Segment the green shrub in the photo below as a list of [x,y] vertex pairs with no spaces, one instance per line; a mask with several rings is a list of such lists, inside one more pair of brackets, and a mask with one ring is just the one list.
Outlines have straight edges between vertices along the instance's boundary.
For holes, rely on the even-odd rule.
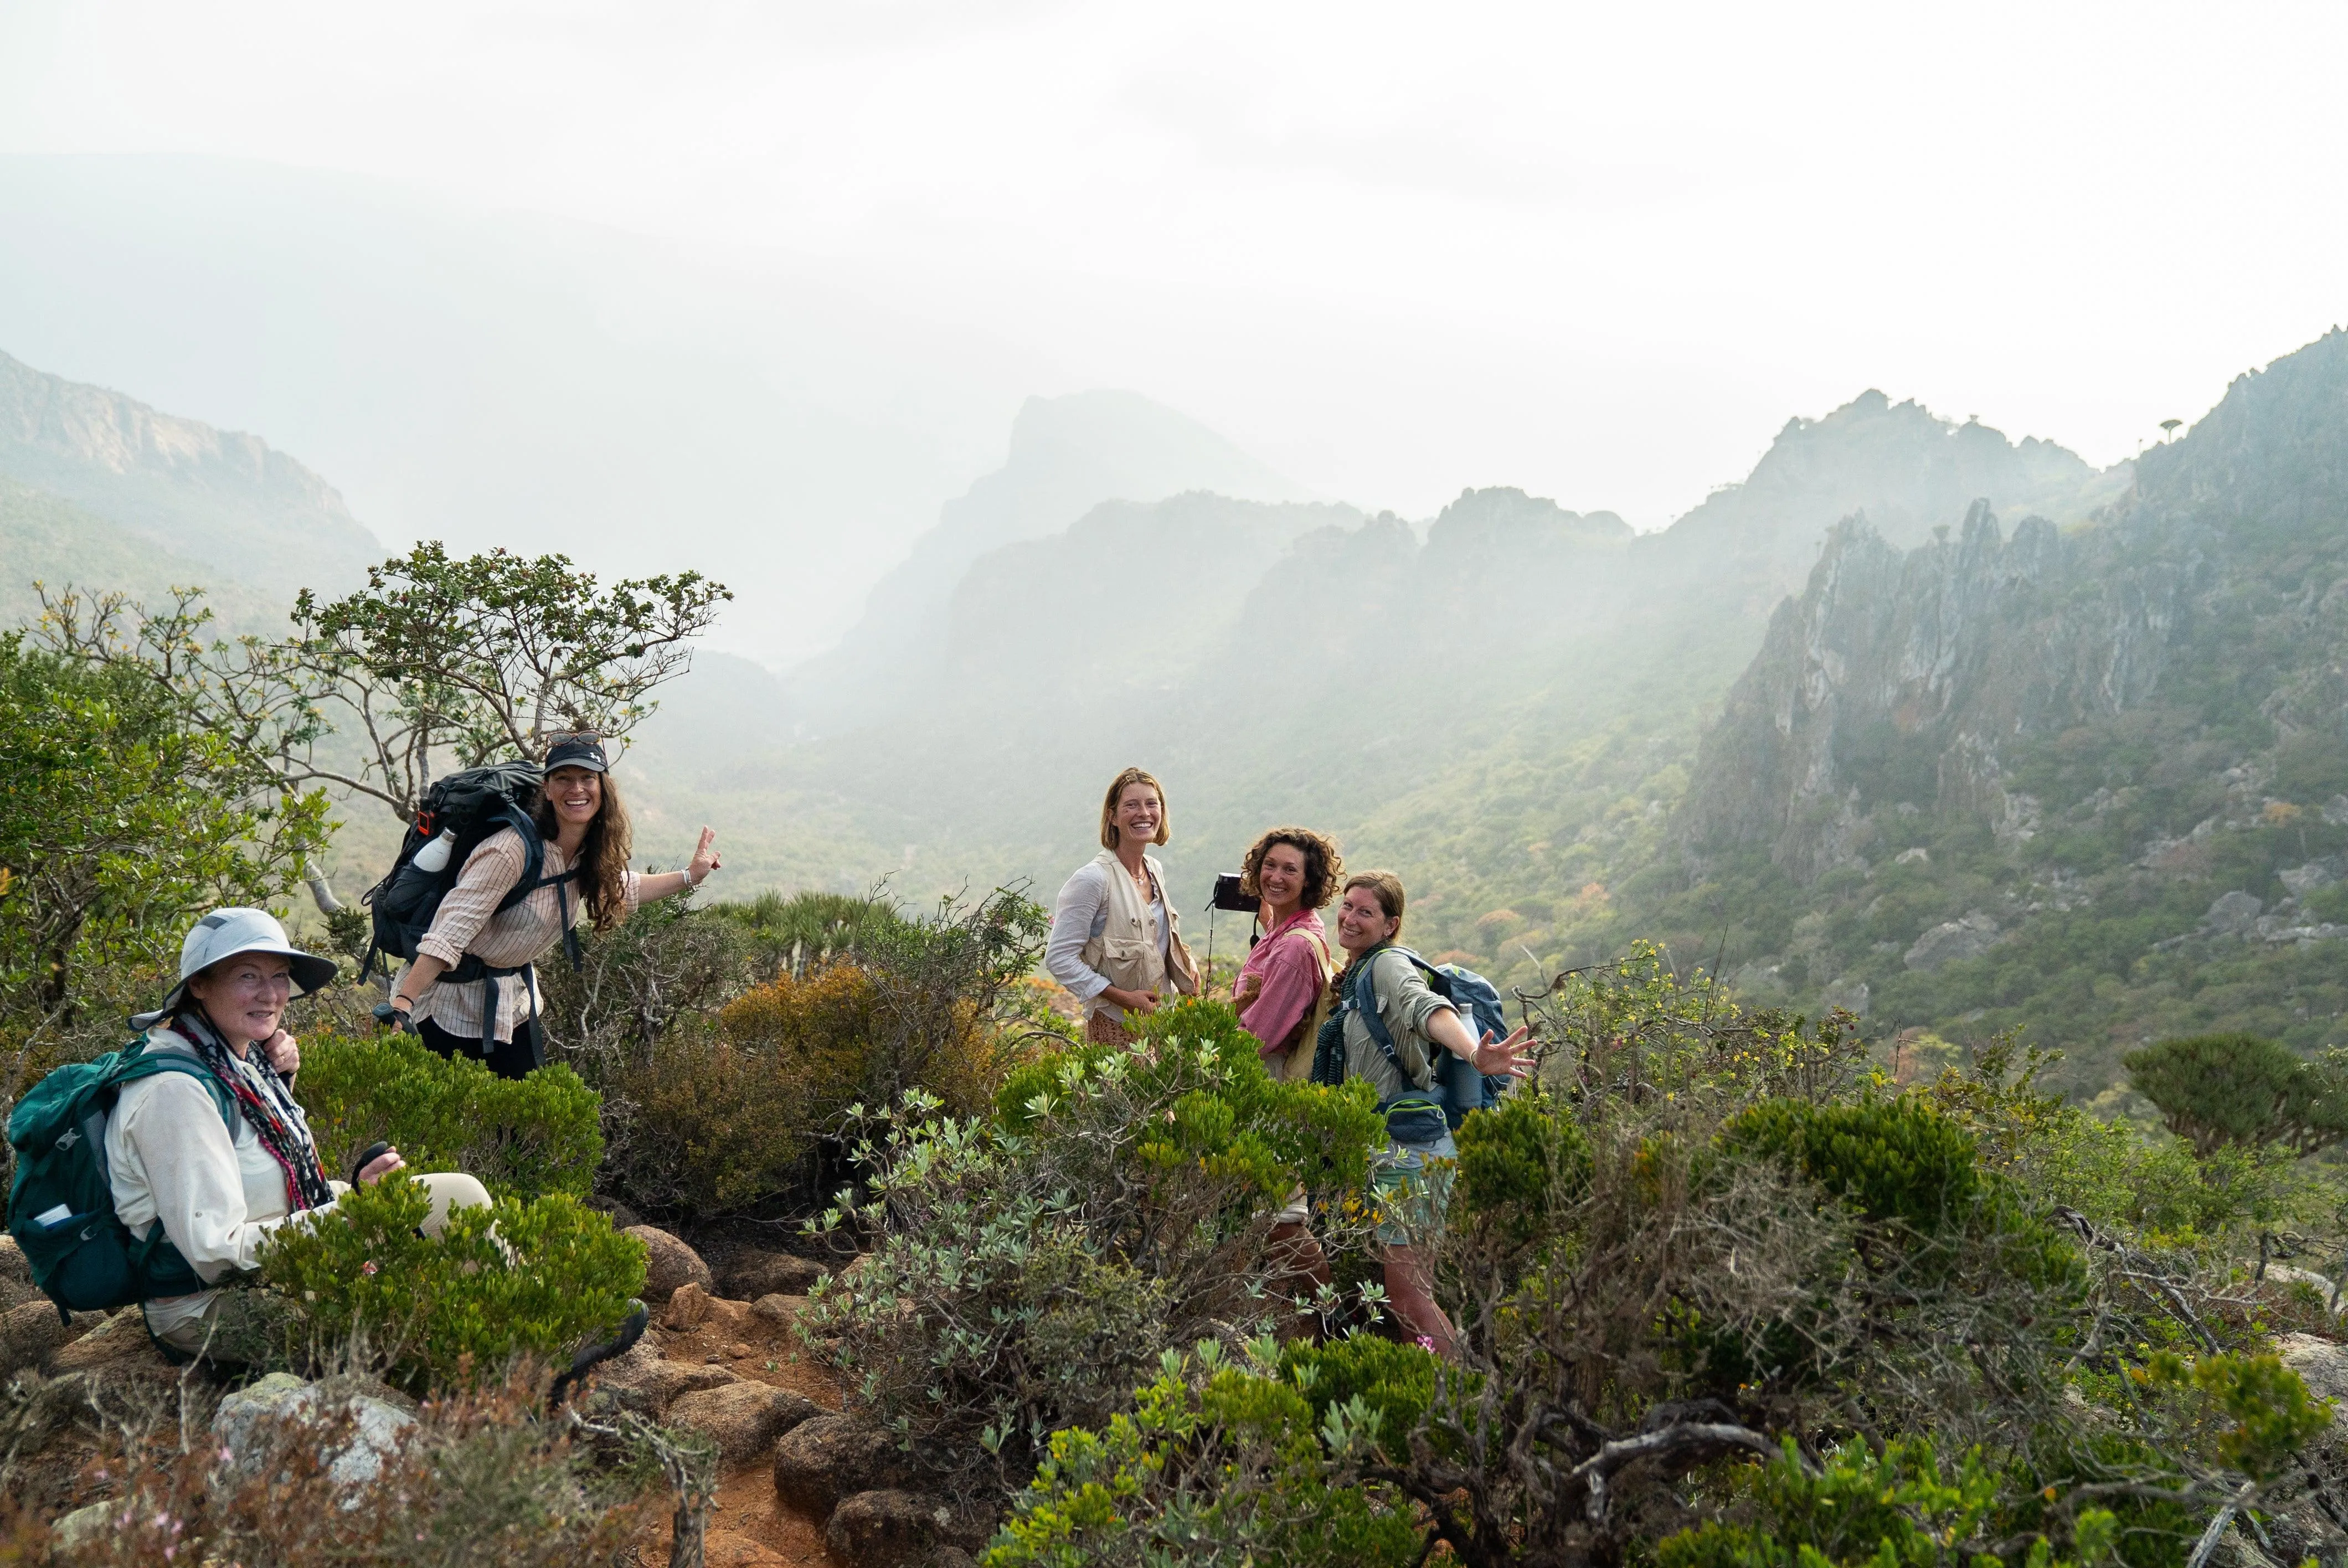
[[616,1329],[644,1286],[645,1257],[642,1243],[613,1229],[609,1219],[561,1194],[453,1211],[438,1239],[418,1234],[430,1203],[424,1184],[399,1173],[343,1196],[336,1214],[312,1225],[281,1226],[263,1247],[260,1277],[291,1302],[314,1355],[347,1348],[382,1361],[391,1379],[419,1392],[501,1375],[516,1356],[566,1361],[583,1340]]
[[590,1194],[604,1151],[599,1117],[602,1097],[567,1067],[549,1065],[519,1081],[500,1078],[475,1061],[442,1058],[410,1034],[388,1032],[358,1038],[323,1033],[304,1038],[296,1091],[315,1136],[327,1174],[345,1180],[355,1155],[376,1140],[392,1143],[417,1171],[460,1170],[479,1177],[497,1195],[528,1198],[554,1193],[582,1199]]
[[1901,1098],[1822,1105],[1782,1098],[1753,1107],[1730,1122],[1721,1135],[1724,1148],[1780,1160],[1878,1223],[1898,1224],[1920,1237],[1936,1237],[1968,1223],[1981,1186],[1974,1141],[1963,1129],[1917,1098]]
[[1316,1430],[1333,1407],[1347,1407],[1356,1401],[1375,1424],[1365,1429],[1365,1440],[1399,1457],[1408,1454],[1407,1439],[1423,1419],[1434,1393],[1437,1365],[1436,1358],[1422,1348],[1368,1335],[1354,1335],[1317,1346],[1300,1340],[1282,1347],[1279,1360],[1280,1376],[1307,1399]]
[[2205,1159],[2221,1147],[2280,1144],[2302,1156],[2348,1137],[2348,1069],[2332,1056],[2310,1062],[2277,1042],[2235,1032],[2168,1040],[2127,1054],[2123,1060],[2134,1087],[2158,1108],[2169,1131],[2188,1142]]
[[[1655,1546],[1656,1568],[1967,1568],[2001,1561],[2000,1481],[1977,1450],[1969,1451],[1952,1472],[1942,1464],[1928,1439],[1893,1440],[1877,1455],[1863,1443],[1852,1442],[1828,1454],[1824,1469],[1813,1471],[1790,1437],[1782,1450],[1752,1474],[1750,1502],[1760,1517],[1754,1524],[1712,1522],[1672,1536]],[[2083,1509],[2075,1525],[2075,1557],[2056,1559],[2045,1536],[2027,1545],[2025,1568],[2087,1568],[2111,1553],[2117,1537],[2116,1520],[2108,1511]]]
[[1383,1128],[1365,1084],[1334,1090],[1272,1081],[1228,1005],[1189,1001],[1153,1016],[1140,1047],[1077,1047],[1017,1070],[998,1095],[999,1117],[982,1122],[937,1115],[934,1098],[910,1094],[895,1112],[861,1114],[869,1133],[856,1153],[869,1178],[860,1202],[843,1201],[823,1223],[863,1225],[878,1243],[851,1277],[819,1284],[802,1331],[844,1373],[850,1398],[892,1425],[953,1480],[999,1465],[998,1478],[1025,1476],[1055,1429],[1102,1423],[1125,1408],[1165,1346],[1210,1338],[1232,1346],[1294,1313],[1275,1293],[1286,1274],[1268,1251],[1274,1215],[1301,1181],[1322,1207],[1324,1247],[1361,1247],[1371,1225],[1361,1191]]
[[[1131,1396],[1132,1411],[1111,1417],[1102,1430],[1064,1430],[1051,1435],[1047,1456],[984,1557],[985,1568],[1174,1568],[1175,1564],[1278,1563],[1301,1568],[1402,1568],[1423,1558],[1421,1533],[1407,1501],[1390,1489],[1362,1481],[1358,1473],[1371,1424],[1366,1408],[1351,1400],[1317,1413],[1298,1390],[1280,1378],[1226,1364],[1220,1345],[1209,1340],[1189,1358],[1169,1349],[1160,1377]],[[1258,1367],[1270,1346],[1258,1345]]]
[[1506,1097],[1498,1106],[1466,1119],[1456,1134],[1457,1166],[1452,1199],[1455,1220],[1488,1215],[1505,1245],[1526,1246],[1548,1231],[1553,1204],[1570,1202],[1588,1184],[1591,1161],[1587,1138],[1559,1104],[1531,1088]]

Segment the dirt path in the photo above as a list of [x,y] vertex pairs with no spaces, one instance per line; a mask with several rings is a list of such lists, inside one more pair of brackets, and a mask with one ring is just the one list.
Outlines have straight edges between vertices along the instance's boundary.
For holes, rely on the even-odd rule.
[[[705,1553],[706,1568],[839,1568],[824,1546],[824,1522],[782,1505],[775,1493],[769,1460],[763,1459],[723,1475],[706,1532]],[[721,1364],[742,1378],[759,1381],[799,1394],[829,1411],[839,1409],[839,1388],[826,1370],[811,1360],[791,1327],[759,1315],[728,1324],[714,1315],[708,1322],[687,1331],[648,1330],[663,1356],[672,1360]],[[667,1568],[670,1527],[664,1520],[649,1531],[641,1550],[644,1563]]]

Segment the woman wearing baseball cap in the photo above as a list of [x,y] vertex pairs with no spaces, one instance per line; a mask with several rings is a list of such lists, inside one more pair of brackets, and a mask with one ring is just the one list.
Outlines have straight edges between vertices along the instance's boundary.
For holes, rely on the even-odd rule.
[[[117,1215],[134,1237],[151,1237],[155,1225],[206,1287],[255,1268],[263,1239],[287,1222],[332,1211],[340,1186],[324,1173],[305,1116],[291,1090],[301,1061],[297,1040],[282,1026],[287,1002],[332,980],[334,961],[294,948],[278,922],[262,908],[223,907],[208,913],[183,940],[179,982],[158,1009],[129,1020],[144,1030],[147,1053],[180,1053],[195,1060],[203,1072],[164,1071],[123,1083],[104,1133],[110,1190]],[[262,1347],[246,1343],[248,1293],[207,1289],[143,1303],[149,1331],[170,1350],[230,1361],[250,1360]],[[421,1177],[433,1196],[426,1234],[438,1235],[450,1208],[489,1203],[487,1189],[468,1174],[437,1173]],[[366,1185],[405,1164],[396,1150],[386,1150],[353,1173]]]
[[[525,872],[529,853],[520,833],[511,827],[489,835],[473,850],[417,946],[417,956],[399,975],[388,1003],[393,1023],[409,1023],[423,1040],[444,1056],[482,1056],[482,1041],[495,1040],[486,1064],[501,1076],[518,1079],[544,1062],[543,1033],[531,979],[518,972],[497,973],[489,983],[439,984],[440,977],[473,955],[492,970],[517,971],[543,956],[584,913],[598,931],[613,929],[638,905],[697,886],[719,864],[714,830],[705,826],[685,870],[644,876],[628,869],[632,845],[629,820],[599,737],[584,733],[558,739],[548,750],[534,824],[544,845],[541,885],[507,910],[498,907]],[[486,1030],[483,1010],[492,994],[496,1010]]]

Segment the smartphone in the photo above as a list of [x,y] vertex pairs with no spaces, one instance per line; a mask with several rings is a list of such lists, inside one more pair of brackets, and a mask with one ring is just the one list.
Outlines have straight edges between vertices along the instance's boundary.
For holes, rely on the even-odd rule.
[[1210,907],[1217,910],[1254,913],[1260,908],[1260,898],[1241,890],[1242,876],[1239,873],[1226,873],[1216,876]]

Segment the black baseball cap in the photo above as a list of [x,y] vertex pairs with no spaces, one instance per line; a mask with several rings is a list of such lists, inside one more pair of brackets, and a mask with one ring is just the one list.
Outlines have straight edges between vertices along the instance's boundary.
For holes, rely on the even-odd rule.
[[558,768],[570,767],[581,769],[601,774],[608,772],[608,760],[599,739],[592,735],[568,736],[556,742],[550,747],[543,763],[544,773],[550,774]]

